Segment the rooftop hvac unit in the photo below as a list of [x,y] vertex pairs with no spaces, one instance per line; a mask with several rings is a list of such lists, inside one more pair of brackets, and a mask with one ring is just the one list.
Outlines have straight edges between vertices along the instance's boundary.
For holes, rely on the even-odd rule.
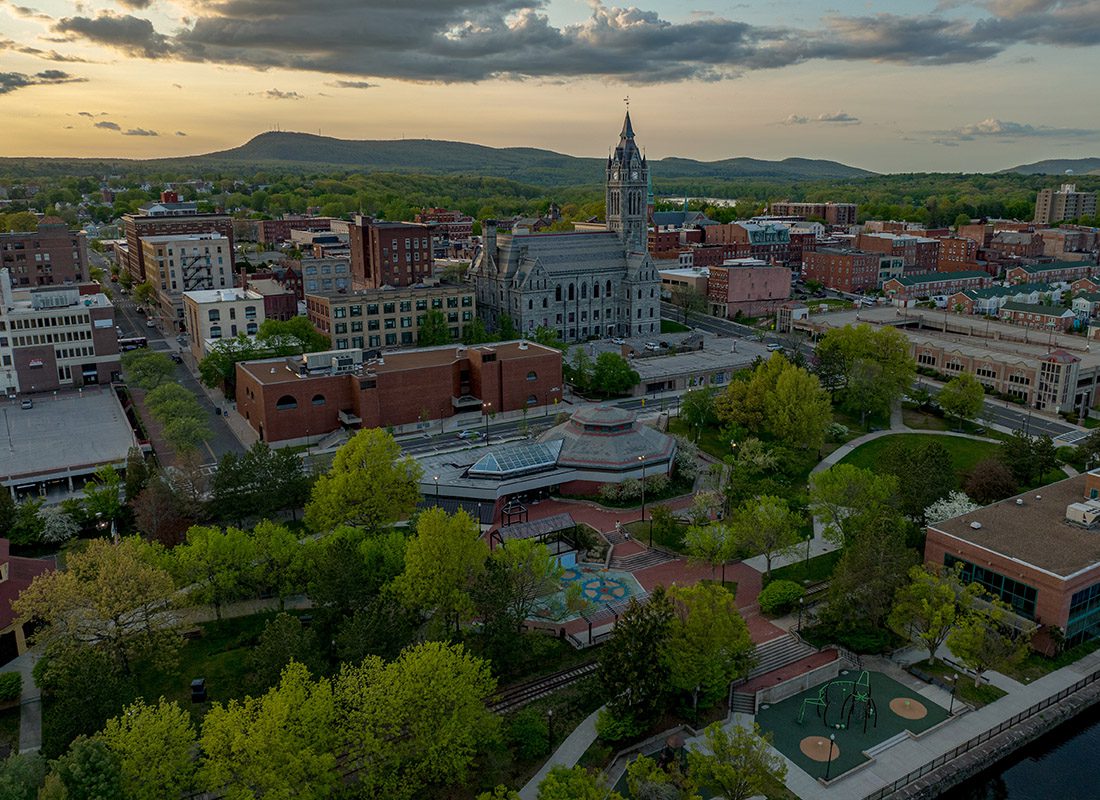
[[339,355],[331,357],[331,366],[332,372],[337,374],[353,372],[357,365],[354,357],[350,355]]
[[1100,521],[1100,507],[1087,503],[1073,503],[1067,506],[1066,513],[1066,519],[1070,522],[1087,527],[1091,527]]

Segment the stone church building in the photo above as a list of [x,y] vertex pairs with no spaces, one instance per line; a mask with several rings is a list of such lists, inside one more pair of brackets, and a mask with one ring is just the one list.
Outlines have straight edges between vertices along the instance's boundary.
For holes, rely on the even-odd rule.
[[490,330],[498,327],[501,316],[507,313],[518,331],[529,337],[540,327],[556,330],[564,342],[584,341],[589,338],[657,336],[660,332],[660,286],[657,270],[647,252],[648,200],[648,164],[635,143],[630,117],[627,113],[617,146],[606,165],[606,230],[540,234],[498,231],[494,220],[483,222],[482,247],[476,255],[470,273],[476,289],[478,313]]

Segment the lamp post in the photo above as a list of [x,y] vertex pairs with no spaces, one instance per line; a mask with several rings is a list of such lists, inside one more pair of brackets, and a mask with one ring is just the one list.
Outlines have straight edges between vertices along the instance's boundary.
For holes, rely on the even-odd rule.
[[435,483],[435,487],[436,505],[439,506],[439,482],[440,476],[436,474],[433,478]]
[[832,763],[835,746],[835,740],[836,736],[835,734],[830,734],[829,749],[829,755],[825,777],[826,783],[829,779],[831,770],[831,763]]
[[552,398],[552,394],[560,392],[560,388],[555,386],[550,388],[547,393],[547,401],[545,405],[545,412],[544,416],[548,417],[551,404],[556,404],[556,398]]
[[697,684],[693,691],[693,725],[697,726],[698,722],[698,715],[697,710],[698,696],[701,686]]
[[956,694],[957,687],[957,683],[959,679],[959,675],[956,672],[953,676],[953,685],[951,693],[951,698],[949,710],[949,715],[953,715],[953,706]]
[[548,734],[548,747],[552,752],[553,742],[553,729],[552,725],[553,721],[553,708],[547,710]]
[[799,608],[798,623],[797,630],[799,634],[801,633],[802,623],[803,610],[804,606],[804,598],[799,596]]
[[489,441],[489,416],[491,412],[492,403],[488,401],[483,403],[483,415],[485,419],[485,439],[487,445]]
[[[638,455],[638,461],[640,462],[642,470],[641,489],[641,520],[644,524],[645,518],[645,466],[644,455]],[[652,526],[650,526],[649,533],[649,547],[652,548],[653,541],[652,538]]]

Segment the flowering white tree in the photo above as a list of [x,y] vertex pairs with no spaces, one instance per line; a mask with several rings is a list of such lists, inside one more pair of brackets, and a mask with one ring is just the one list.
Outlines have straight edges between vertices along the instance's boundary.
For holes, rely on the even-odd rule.
[[981,506],[970,499],[964,492],[952,491],[948,495],[932,504],[925,509],[925,518],[929,523],[939,522],[969,513],[981,507]]
[[44,506],[38,510],[38,516],[42,523],[41,542],[49,544],[60,544],[65,542],[77,535],[79,531],[79,526],[69,513],[59,506]]

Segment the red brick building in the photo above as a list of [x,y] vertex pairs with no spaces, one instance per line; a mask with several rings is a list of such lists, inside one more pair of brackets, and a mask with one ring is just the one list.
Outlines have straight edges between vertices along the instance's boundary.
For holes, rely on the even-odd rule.
[[71,231],[61,219],[48,217],[39,222],[36,231],[0,233],[0,269],[8,268],[14,288],[79,283],[88,280],[88,263],[86,235],[81,231]]
[[880,254],[849,249],[825,247],[806,253],[803,258],[805,279],[819,282],[829,288],[847,292],[861,292],[877,288],[880,262]]
[[748,316],[759,316],[771,313],[790,298],[790,272],[786,267],[771,265],[759,260],[744,260],[739,264],[735,262],[719,266],[710,267],[707,282],[707,297],[713,314],[733,319],[739,312]]
[[[1097,520],[1100,516],[1100,473],[1092,471],[1012,497],[970,513],[928,526],[923,559],[933,568],[961,566],[963,578],[978,584],[1008,604],[1017,616],[1017,627],[1059,628],[1069,646],[1096,637],[1100,629],[1100,537],[1097,533]],[[1039,635],[1032,644],[1041,644],[1046,637]]]
[[269,220],[261,220],[257,222],[257,240],[262,243],[279,243],[291,240],[291,230],[301,230],[319,232],[331,231],[332,217],[311,217],[287,215],[279,219]]
[[416,223],[436,226],[445,239],[452,241],[469,240],[473,234],[473,218],[456,211],[439,208],[430,208],[418,213],[415,218]]
[[719,266],[729,260],[749,257],[750,248],[747,243],[740,243],[733,242],[717,244],[698,244],[690,245],[686,250],[692,254],[692,267],[706,267]]
[[349,227],[349,242],[352,282],[355,288],[380,288],[384,286],[401,287],[414,285],[433,275],[433,264],[431,227],[425,224],[376,221],[358,214]]
[[1000,319],[1009,323],[1044,329],[1052,327],[1057,330],[1066,331],[1072,328],[1076,316],[1072,310],[1063,307],[1013,302],[1007,302],[1000,308]]
[[856,243],[857,248],[864,251],[880,253],[903,259],[905,275],[922,274],[936,271],[939,258],[940,241],[936,239],[908,234],[876,233],[860,233]]
[[[35,577],[56,569],[56,560],[52,557],[42,559],[10,556],[10,543],[8,539],[0,538],[0,612],[0,661],[5,663],[26,651],[27,643],[22,621],[16,615],[11,607],[12,602],[17,599],[20,593],[29,586]],[[7,487],[0,487],[1,491],[7,491]]]
[[993,284],[992,278],[988,273],[976,271],[939,274],[935,273],[922,275],[905,276],[901,278],[892,278],[884,282],[883,287],[884,294],[894,300],[908,300],[943,295],[949,296],[965,290],[985,288]]
[[1048,283],[1062,281],[1072,284],[1080,279],[1092,277],[1093,273],[1097,271],[1095,267],[1077,262],[1053,262],[1055,263],[1018,265],[1008,268],[1005,273],[1005,283],[1023,283],[1044,282]]
[[249,277],[246,288],[263,296],[264,314],[264,319],[271,319],[281,321],[287,321],[298,315],[298,300],[293,290],[286,287],[273,279]]
[[[508,412],[550,404],[562,395],[562,356],[559,350],[523,340],[472,347],[448,346],[384,353],[382,358],[363,363],[361,351],[353,350],[237,363],[236,368],[238,410],[265,442],[291,444],[314,440],[342,427],[357,428],[410,426],[469,413],[471,428],[482,423],[485,412]],[[337,368],[332,365],[339,359],[345,359]]]
[[229,216],[220,214],[174,214],[154,215],[135,213],[122,216],[124,235],[127,245],[126,264],[119,265],[127,269],[135,282],[146,280],[146,269],[142,241],[144,237],[156,236],[218,233],[227,238],[229,251],[233,253],[234,243],[233,222]]
[[822,219],[829,225],[841,226],[857,224],[857,204],[827,202],[823,203],[782,201],[769,203],[769,214],[776,216],[794,216],[806,218],[812,217]]
[[1020,258],[1036,258],[1043,255],[1044,243],[1043,238],[1039,233],[1030,232],[998,231],[993,236],[988,248],[1005,256]]
[[977,259],[978,245],[972,238],[947,236],[939,239],[940,245],[937,264],[937,272],[946,272],[969,271],[980,269]]
[[733,222],[726,224],[709,225],[702,228],[704,240],[707,244],[732,244],[749,247],[746,255],[732,256],[736,258],[747,257],[785,266],[790,262],[791,236],[789,228],[781,224],[746,222]]

